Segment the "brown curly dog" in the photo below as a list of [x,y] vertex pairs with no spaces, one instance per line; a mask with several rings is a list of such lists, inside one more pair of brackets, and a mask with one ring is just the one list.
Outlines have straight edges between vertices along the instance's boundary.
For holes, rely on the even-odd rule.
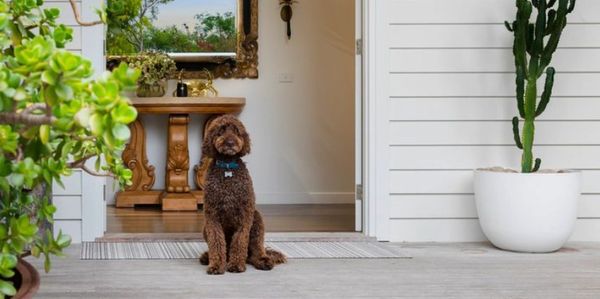
[[230,272],[244,272],[248,263],[261,270],[270,270],[277,264],[283,263],[287,260],[282,253],[264,247],[264,225],[261,215],[255,208],[255,196],[252,182],[249,172],[241,157],[250,153],[250,139],[244,126],[234,115],[225,115],[215,118],[208,126],[202,147],[203,154],[207,155],[212,158],[206,177],[204,210],[205,214],[205,225],[203,234],[208,246],[208,252],[204,252],[200,258],[201,265],[208,265],[207,274],[223,274],[226,270]]

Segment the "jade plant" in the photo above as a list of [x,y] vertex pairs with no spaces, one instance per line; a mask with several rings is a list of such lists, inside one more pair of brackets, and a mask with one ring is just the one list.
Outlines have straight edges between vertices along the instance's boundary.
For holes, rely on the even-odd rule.
[[[543,113],[551,98],[555,74],[555,68],[549,66],[564,29],[567,24],[567,15],[573,11],[576,0],[516,0],[517,11],[516,20],[511,23],[505,22],[506,28],[514,34],[513,52],[515,61],[516,73],[516,96],[519,115],[514,117],[512,121],[514,137],[517,147],[522,150],[521,170],[524,174],[538,171],[541,164],[541,158],[534,159],[533,149],[535,126],[535,119]],[[545,73],[545,82],[541,96],[538,102],[538,81]],[[538,11],[534,22],[530,19],[534,8]],[[523,126],[521,131],[518,125],[521,117],[523,121]]]
[[[50,255],[61,255],[61,250],[70,244],[70,237],[60,232],[52,232],[51,225],[56,208],[51,203],[51,188],[53,181],[61,185],[61,177],[70,175],[73,168],[79,168],[94,175],[112,175],[122,184],[128,184],[133,173],[122,164],[120,155],[130,135],[128,124],[135,120],[137,112],[121,94],[121,90],[133,88],[140,73],[123,64],[111,72],[107,72],[97,80],[92,79],[94,73],[90,61],[63,48],[72,40],[72,28],[56,23],[60,12],[57,8],[42,8],[43,0],[0,0],[0,297],[14,295],[16,291],[11,279],[15,274],[15,267],[19,258],[27,254],[45,258],[45,271],[50,269]],[[98,24],[82,22],[76,12],[76,19],[80,25],[85,26]],[[75,1],[70,1],[75,12]]]

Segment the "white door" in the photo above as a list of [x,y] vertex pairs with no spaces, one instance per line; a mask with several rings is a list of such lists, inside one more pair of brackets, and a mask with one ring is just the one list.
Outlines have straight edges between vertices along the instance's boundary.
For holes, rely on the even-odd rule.
[[356,45],[355,68],[355,187],[355,231],[362,231],[363,211],[363,171],[362,173],[363,165],[362,149],[363,133],[363,119],[362,115],[363,107],[363,98],[362,91],[363,77],[362,70],[363,58],[362,51],[363,47],[362,36],[363,21],[362,14],[362,10],[363,0],[355,0],[355,35]]

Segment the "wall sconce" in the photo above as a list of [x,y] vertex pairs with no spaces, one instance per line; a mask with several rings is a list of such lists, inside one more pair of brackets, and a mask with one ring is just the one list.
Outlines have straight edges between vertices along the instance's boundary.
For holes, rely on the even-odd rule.
[[280,14],[282,20],[287,23],[287,32],[288,40],[291,39],[291,21],[293,13],[292,9],[292,5],[293,3],[297,3],[297,1],[291,0],[280,0],[281,9]]

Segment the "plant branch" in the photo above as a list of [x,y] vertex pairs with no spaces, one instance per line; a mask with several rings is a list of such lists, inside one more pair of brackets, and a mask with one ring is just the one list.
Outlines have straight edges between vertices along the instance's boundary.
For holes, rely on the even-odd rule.
[[54,117],[45,115],[38,115],[27,113],[5,112],[0,113],[0,124],[13,124],[15,125],[20,124],[28,126],[47,125],[52,124],[56,120]]
[[104,23],[100,20],[91,22],[85,22],[81,20],[78,9],[77,10],[77,5],[75,1],[76,0],[69,0],[70,4],[74,14],[76,21],[79,25],[87,27],[92,26],[98,25]]
[[91,169],[84,165],[78,168],[80,168],[87,173],[93,176],[104,177],[115,177],[115,175],[111,173],[101,173]]
[[87,161],[91,158],[98,156],[96,155],[89,155],[79,159],[71,162],[67,164],[67,167],[72,168],[78,168],[82,170],[91,175],[101,177],[115,177],[115,175],[111,173],[101,173],[89,168],[85,165]]
[[89,159],[94,157],[97,155],[87,155],[89,156],[85,156],[79,159],[68,163],[67,166],[67,167],[72,168],[82,168],[85,164]]
[[17,148],[16,161],[20,162],[21,161],[23,160],[24,154],[23,150],[21,146],[18,146]]

